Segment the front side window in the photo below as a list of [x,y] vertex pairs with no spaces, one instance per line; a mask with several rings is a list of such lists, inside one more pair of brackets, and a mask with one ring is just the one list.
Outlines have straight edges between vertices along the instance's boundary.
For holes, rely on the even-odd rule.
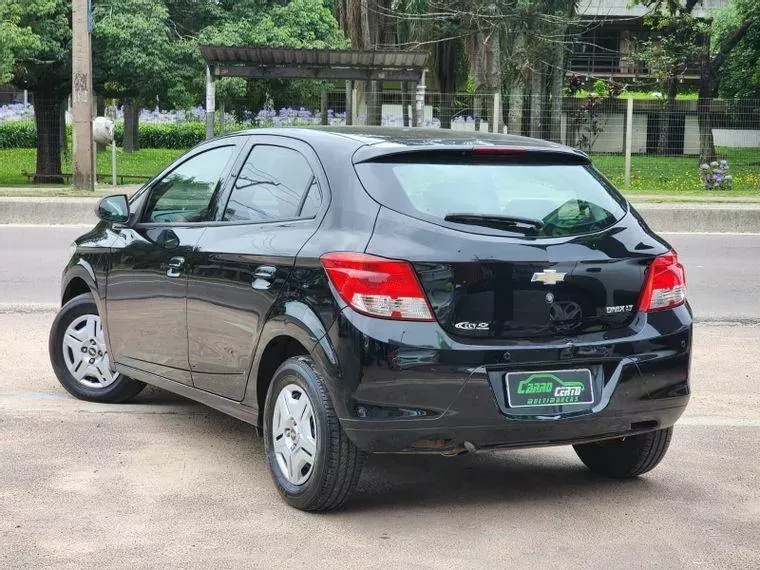
[[304,156],[295,150],[283,147],[267,145],[257,145],[252,149],[243,166],[237,179],[226,208],[223,219],[227,221],[260,222],[314,217],[321,202],[321,192],[310,166]]
[[201,222],[210,220],[210,206],[213,197],[218,188],[222,174],[235,153],[235,146],[225,146],[211,149],[190,158],[153,185],[143,218],[143,222],[162,223]]

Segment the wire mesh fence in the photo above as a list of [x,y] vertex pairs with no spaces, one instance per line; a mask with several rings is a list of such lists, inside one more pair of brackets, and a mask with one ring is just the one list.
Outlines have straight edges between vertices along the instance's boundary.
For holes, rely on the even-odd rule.
[[[314,93],[305,99],[240,98],[218,102],[214,133],[221,134],[248,128],[327,125],[338,127],[356,125],[394,127],[421,127],[476,132],[497,132],[546,139],[578,148],[591,156],[599,169],[619,187],[626,187],[626,157],[630,155],[630,191],[651,193],[708,190],[760,191],[760,100],[711,100],[701,107],[697,100],[639,100],[591,95],[583,97],[505,97],[492,93],[423,93],[412,89],[376,92],[346,89]],[[47,122],[46,136],[57,133],[65,163],[71,135],[64,101],[41,108],[43,117],[30,105],[15,103],[0,105],[0,148],[37,147],[36,123]],[[199,108],[180,111],[143,110],[139,117],[140,142],[143,147],[187,148],[204,138],[205,110]],[[112,110],[117,122],[117,139],[123,132],[123,112]],[[44,152],[52,152],[55,145],[46,143]],[[172,124],[165,131],[157,127],[164,123]],[[153,175],[148,171],[135,174]]]

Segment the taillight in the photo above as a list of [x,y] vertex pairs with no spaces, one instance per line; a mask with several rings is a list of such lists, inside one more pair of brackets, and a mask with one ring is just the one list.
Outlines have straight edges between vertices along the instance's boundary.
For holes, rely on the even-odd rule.
[[375,317],[403,320],[430,321],[434,320],[432,311],[411,265],[407,261],[393,260],[360,253],[338,252],[322,255],[321,261],[331,282],[343,300],[356,311]]
[[647,270],[646,277],[639,304],[639,311],[652,311],[670,308],[682,304],[686,298],[686,284],[684,268],[678,261],[675,251],[671,250],[666,254],[656,257],[651,263]]

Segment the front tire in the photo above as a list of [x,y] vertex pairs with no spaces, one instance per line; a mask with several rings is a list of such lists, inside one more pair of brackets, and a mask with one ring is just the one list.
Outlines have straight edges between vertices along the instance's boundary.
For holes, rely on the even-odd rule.
[[647,433],[585,444],[574,445],[575,451],[584,464],[593,472],[611,478],[633,478],[643,474],[655,468],[666,455],[671,439],[674,428],[670,427]]
[[101,321],[96,304],[92,295],[88,293],[77,296],[66,303],[59,311],[52,325],[49,340],[49,354],[54,371],[61,385],[70,393],[79,399],[98,402],[115,403],[126,401],[134,397],[144,388],[145,384],[127,377],[112,370]]
[[263,423],[265,448],[269,469],[279,493],[289,505],[304,511],[325,511],[335,509],[343,505],[357,484],[366,456],[348,439],[339,422],[325,384],[309,357],[301,356],[287,359],[275,373],[266,398]]

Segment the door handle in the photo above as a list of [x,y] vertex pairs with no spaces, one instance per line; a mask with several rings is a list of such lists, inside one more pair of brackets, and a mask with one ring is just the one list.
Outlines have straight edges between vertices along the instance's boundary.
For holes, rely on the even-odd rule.
[[276,267],[270,266],[260,266],[253,272],[253,277],[252,288],[259,290],[263,290],[268,289],[272,284],[270,281],[274,279],[276,272]]
[[166,274],[169,277],[179,277],[181,274],[181,270],[184,266],[185,260],[183,257],[174,257],[169,260],[167,265],[168,267]]

